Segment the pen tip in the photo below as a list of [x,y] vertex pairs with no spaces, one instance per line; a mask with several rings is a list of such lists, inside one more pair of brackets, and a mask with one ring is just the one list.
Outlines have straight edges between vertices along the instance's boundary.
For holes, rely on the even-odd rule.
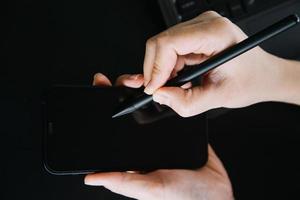
[[123,109],[120,111],[119,111],[113,115],[112,114],[112,118],[116,118],[130,113],[134,111],[135,110],[131,107]]
[[120,116],[120,115],[121,114],[117,113],[113,115],[112,118],[116,118]]

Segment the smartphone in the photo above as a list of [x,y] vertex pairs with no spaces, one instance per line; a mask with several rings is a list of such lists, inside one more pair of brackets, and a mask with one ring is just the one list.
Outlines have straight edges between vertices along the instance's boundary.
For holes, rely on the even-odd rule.
[[[117,118],[112,118],[114,111],[128,93],[128,88],[121,87],[55,86],[49,89],[44,93],[43,98],[44,136],[44,165],[47,171],[56,175],[81,174],[96,172],[127,171],[152,171],[158,169],[194,169],[202,167],[207,162],[207,149],[208,145],[207,138],[206,117],[204,115],[188,118],[183,118],[177,115],[173,115],[150,123],[139,123],[134,114],[135,113]],[[143,111],[139,109],[139,115]]]

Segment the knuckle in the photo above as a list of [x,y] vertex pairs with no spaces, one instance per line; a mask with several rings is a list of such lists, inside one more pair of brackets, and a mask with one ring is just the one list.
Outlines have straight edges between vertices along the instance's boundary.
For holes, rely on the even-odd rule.
[[169,44],[169,39],[170,35],[169,30],[167,30],[163,32],[159,34],[160,35],[156,38],[156,42],[158,46],[165,46]]
[[158,37],[156,41],[157,41],[157,45],[160,46],[158,47],[165,46],[167,42],[167,40],[166,36],[161,36],[159,37]]
[[209,11],[205,11],[202,15],[216,16],[220,16],[216,11],[210,10]]
[[154,46],[156,38],[155,40],[155,37],[153,37],[149,38],[146,42],[146,47],[149,47]]
[[159,64],[156,62],[154,62],[153,69],[152,70],[152,74],[159,75],[163,73],[161,68]]
[[231,20],[226,17],[221,17],[222,22],[223,24],[228,26],[228,25],[232,26],[232,24],[233,24]]
[[215,21],[216,23],[222,27],[226,28],[231,27],[232,27],[232,23],[228,18],[224,17],[218,17],[220,18],[216,18]]
[[234,24],[231,20],[225,17],[220,17],[215,20],[215,24],[219,30],[221,30],[225,33],[231,34],[229,35],[229,39],[230,37],[234,43],[241,41],[247,37],[239,28],[239,27]]

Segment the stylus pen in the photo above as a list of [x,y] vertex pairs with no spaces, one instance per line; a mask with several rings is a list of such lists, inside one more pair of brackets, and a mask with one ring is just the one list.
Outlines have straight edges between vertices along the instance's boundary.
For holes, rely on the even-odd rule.
[[[194,79],[199,77],[210,70],[211,70],[238,56],[255,47],[265,41],[291,28],[299,23],[299,17],[295,14],[293,14],[268,27],[257,33],[251,36],[239,43],[219,53],[200,64],[190,69],[185,71],[181,74],[174,78],[169,80],[164,86],[181,86],[186,83]],[[113,118],[128,114],[144,106],[149,103],[153,100],[152,95],[148,95],[143,92],[141,95],[129,102],[124,101],[124,103],[112,117]]]

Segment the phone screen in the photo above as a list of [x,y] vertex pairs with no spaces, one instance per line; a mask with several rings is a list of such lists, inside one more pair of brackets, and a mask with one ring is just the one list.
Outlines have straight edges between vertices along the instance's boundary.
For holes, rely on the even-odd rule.
[[44,161],[46,169],[52,173],[57,174],[73,174],[94,172],[101,171],[123,171],[130,170],[149,171],[157,169],[192,169],[201,167],[206,163],[207,157],[207,146],[206,123],[205,116],[201,115],[197,117],[185,118],[176,115],[148,124],[139,124],[132,115],[128,115],[117,118],[112,118],[113,113],[120,103],[119,100],[124,92],[124,88],[72,87],[54,87],[46,93],[44,101],[45,132],[44,153]]

